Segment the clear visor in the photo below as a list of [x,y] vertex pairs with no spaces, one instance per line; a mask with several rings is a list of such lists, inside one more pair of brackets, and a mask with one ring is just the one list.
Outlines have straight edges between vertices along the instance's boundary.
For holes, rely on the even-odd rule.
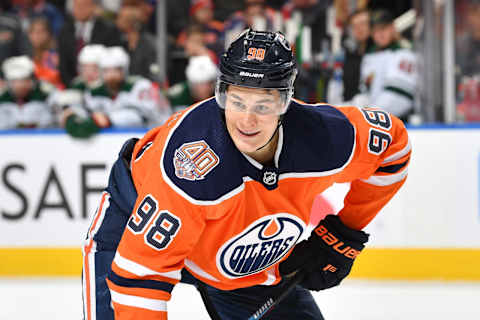
[[278,89],[256,88],[246,87],[229,84],[222,81],[218,81],[216,87],[215,94],[217,102],[221,108],[237,112],[250,112],[259,115],[279,115],[284,114],[287,110],[293,91],[292,89]]

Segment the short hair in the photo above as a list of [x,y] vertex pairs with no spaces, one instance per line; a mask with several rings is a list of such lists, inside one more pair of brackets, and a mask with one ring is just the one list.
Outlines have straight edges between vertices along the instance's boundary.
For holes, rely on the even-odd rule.
[[389,11],[384,9],[380,9],[372,12],[370,16],[370,24],[371,26],[378,25],[388,25],[393,23],[394,22],[394,18],[393,14]]
[[44,15],[35,15],[32,19],[30,23],[29,30],[30,31],[33,25],[37,23],[41,23],[45,26],[47,30],[50,35],[53,35],[53,29],[49,19]]
[[350,25],[352,21],[353,18],[358,15],[365,13],[369,15],[370,13],[370,11],[366,8],[359,8],[361,9],[357,9],[350,14],[347,19],[347,25]]

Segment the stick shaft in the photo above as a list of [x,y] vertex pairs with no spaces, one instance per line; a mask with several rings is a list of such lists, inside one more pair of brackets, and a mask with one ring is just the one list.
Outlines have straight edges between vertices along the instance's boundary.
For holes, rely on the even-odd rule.
[[284,299],[297,284],[302,280],[304,275],[303,272],[299,272],[293,276],[290,281],[283,289],[278,295],[267,298],[267,299],[257,311],[252,314],[247,320],[258,320],[260,319],[275,306]]

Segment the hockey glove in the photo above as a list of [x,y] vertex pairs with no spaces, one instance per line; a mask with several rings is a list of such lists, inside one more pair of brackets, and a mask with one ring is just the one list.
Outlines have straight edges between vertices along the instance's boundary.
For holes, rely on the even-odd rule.
[[94,121],[92,118],[82,118],[74,114],[72,114],[67,117],[65,125],[66,132],[73,137],[78,138],[88,138],[95,134],[99,132],[100,128]]
[[334,215],[327,215],[312,232],[311,236],[306,240],[301,242],[295,246],[292,253],[287,259],[280,263],[279,269],[282,276],[288,275],[295,271],[304,272],[305,276],[300,284],[307,289],[317,291],[333,287],[337,285],[350,273],[354,260],[364,247],[364,245],[368,240],[368,235],[364,232],[351,229],[344,225],[338,216]]

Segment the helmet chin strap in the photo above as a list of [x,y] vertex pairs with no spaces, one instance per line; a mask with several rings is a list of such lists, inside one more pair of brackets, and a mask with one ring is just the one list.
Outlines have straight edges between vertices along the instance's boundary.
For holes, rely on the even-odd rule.
[[262,146],[256,149],[255,151],[258,151],[264,148],[265,147],[272,141],[276,134],[279,128],[282,124],[282,121],[283,115],[279,118],[277,126],[274,132],[268,141]]

